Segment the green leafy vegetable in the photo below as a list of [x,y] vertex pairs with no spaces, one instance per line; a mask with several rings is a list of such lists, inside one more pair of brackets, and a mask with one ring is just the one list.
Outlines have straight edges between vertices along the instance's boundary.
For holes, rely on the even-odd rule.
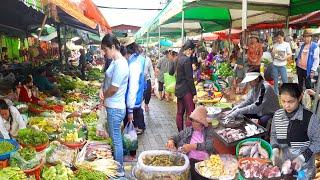
[[15,146],[7,141],[1,141],[0,144],[0,154],[3,154],[11,151],[15,149]]
[[26,129],[21,129],[18,131],[18,135],[17,138],[19,142],[25,145],[37,146],[40,145],[47,143],[49,140],[48,135],[44,132],[39,131],[34,129],[28,128],[24,128]]
[[103,180],[107,178],[105,174],[101,172],[87,169],[85,168],[81,168],[76,172],[74,180]]
[[27,178],[25,174],[20,168],[16,167],[7,167],[0,170],[0,179],[3,180],[27,180]]

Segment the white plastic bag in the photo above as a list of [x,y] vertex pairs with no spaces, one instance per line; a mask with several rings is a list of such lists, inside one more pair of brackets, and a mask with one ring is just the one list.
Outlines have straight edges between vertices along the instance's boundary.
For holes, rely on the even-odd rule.
[[305,91],[303,95],[302,103],[305,107],[306,108],[310,110],[312,109],[312,101],[310,95],[308,95]]
[[138,149],[138,140],[136,131],[132,122],[128,122],[123,131],[123,148],[128,151],[134,151]]
[[98,113],[98,117],[97,128],[96,129],[100,131],[105,131],[107,134],[107,114],[106,109],[107,108],[103,107],[99,110],[98,109],[97,115]]

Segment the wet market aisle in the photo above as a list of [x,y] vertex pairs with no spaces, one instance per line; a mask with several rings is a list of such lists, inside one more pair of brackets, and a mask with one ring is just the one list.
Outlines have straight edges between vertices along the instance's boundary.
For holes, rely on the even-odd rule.
[[[142,152],[148,150],[154,150],[165,149],[165,144],[168,138],[173,135],[177,133],[176,122],[175,124],[176,107],[176,103],[172,102],[160,101],[155,97],[152,97],[151,101],[149,105],[150,109],[150,112],[145,112],[145,116],[146,130],[143,135],[138,136],[138,140],[139,146],[137,153],[137,157]],[[126,174],[126,178],[133,179],[131,175],[131,171],[136,162],[126,162],[125,164]]]

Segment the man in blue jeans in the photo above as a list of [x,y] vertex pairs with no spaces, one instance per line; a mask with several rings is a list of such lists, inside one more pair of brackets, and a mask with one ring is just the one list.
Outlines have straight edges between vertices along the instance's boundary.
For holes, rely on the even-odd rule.
[[287,59],[291,57],[292,55],[291,47],[289,43],[284,41],[284,37],[285,35],[283,31],[279,31],[276,35],[276,37],[277,43],[275,43],[272,51],[272,55],[274,60],[273,63],[273,69],[274,89],[277,95],[278,93],[279,95],[279,88],[278,84],[279,78],[279,74],[280,74],[282,82],[284,83],[288,83],[288,80],[286,67],[287,63]]

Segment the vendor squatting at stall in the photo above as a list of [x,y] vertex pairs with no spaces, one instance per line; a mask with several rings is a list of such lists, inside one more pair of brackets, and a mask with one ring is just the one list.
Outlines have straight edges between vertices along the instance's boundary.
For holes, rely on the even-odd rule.
[[245,83],[249,82],[252,89],[248,94],[246,100],[241,103],[233,108],[231,112],[226,118],[233,118],[240,115],[245,115],[251,118],[258,118],[260,124],[266,127],[268,120],[272,119],[274,112],[280,109],[278,98],[273,89],[269,83],[264,81],[263,77],[257,72],[247,72],[245,79],[241,83]]
[[302,170],[306,171],[307,179],[311,179],[315,174],[315,154],[320,152],[320,133],[319,129],[320,127],[319,118],[314,114],[306,109],[301,105],[302,95],[302,89],[297,83],[285,83],[280,89],[280,97],[283,108],[276,111],[272,122],[271,133],[271,144],[273,148],[273,156],[272,160],[275,165],[279,164],[287,160],[291,160],[292,168],[297,171]]
[[2,99],[0,99],[0,116],[1,114],[0,121],[0,138],[9,139],[10,139],[13,137],[17,136],[18,130],[21,129],[26,128],[26,125],[22,117],[17,108],[11,105],[8,105],[6,101]]
[[208,126],[207,117],[207,109],[203,106],[199,106],[191,113],[190,118],[192,122],[192,126],[188,127],[169,139],[166,145],[167,149],[172,150],[177,150],[177,148],[181,149],[183,152],[187,153],[190,160],[191,168],[191,173],[192,179],[196,179],[198,180],[202,177],[198,175],[194,168],[195,163],[208,159],[209,155],[214,153],[213,142],[213,136],[212,127]]

